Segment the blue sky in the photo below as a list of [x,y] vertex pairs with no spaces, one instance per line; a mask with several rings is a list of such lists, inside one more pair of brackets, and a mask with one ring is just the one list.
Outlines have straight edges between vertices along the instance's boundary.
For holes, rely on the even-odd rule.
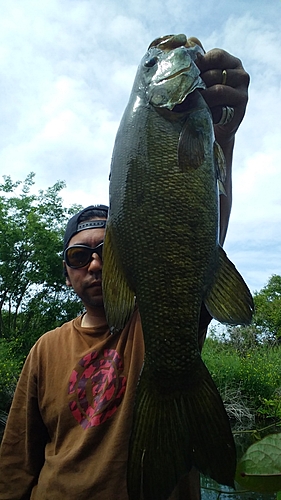
[[23,180],[31,170],[36,173],[36,191],[52,185],[58,180],[65,180],[67,185],[63,192],[65,205],[108,202],[108,177],[112,150],[118,125],[129,96],[137,66],[149,43],[156,37],[172,33],[182,33],[199,38],[207,51],[215,47],[223,48],[241,59],[251,78],[249,102],[246,115],[237,135],[233,171],[233,208],[225,248],[230,258],[241,272],[253,292],[265,285],[272,274],[281,274],[281,97],[281,41],[280,37],[281,1],[238,0],[189,0],[174,2],[162,0],[105,1],[87,0],[10,0],[1,4],[0,35],[0,113],[0,174],[12,176],[13,180]]

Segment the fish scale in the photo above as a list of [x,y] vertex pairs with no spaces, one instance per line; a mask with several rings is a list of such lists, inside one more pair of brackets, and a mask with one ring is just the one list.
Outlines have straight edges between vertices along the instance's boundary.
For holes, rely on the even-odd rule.
[[110,207],[104,244],[103,271],[103,292],[105,309],[109,326],[118,329],[122,328],[131,316],[136,300],[140,312],[145,344],[145,358],[136,393],[128,462],[128,491],[130,500],[167,500],[180,478],[194,466],[220,483],[233,486],[236,463],[236,452],[228,418],[218,391],[201,358],[198,346],[198,332],[201,307],[203,302],[211,315],[219,321],[234,324],[248,324],[251,320],[253,309],[252,297],[243,279],[218,243],[218,179],[223,171],[222,154],[215,141],[211,113],[199,91],[204,86],[194,60],[201,47],[195,43],[189,44],[184,35],[172,35],[155,40],[140,63],[130,98],[119,127],[112,156],[110,183]]

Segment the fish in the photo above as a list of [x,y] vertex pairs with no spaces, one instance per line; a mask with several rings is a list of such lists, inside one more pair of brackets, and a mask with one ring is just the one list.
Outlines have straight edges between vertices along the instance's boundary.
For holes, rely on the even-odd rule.
[[211,315],[220,322],[230,324],[250,324],[253,312],[253,298],[244,280],[219,243],[219,183],[223,183],[225,168],[224,154],[215,140],[211,112],[200,92],[205,86],[195,62],[199,53],[204,53],[200,41],[181,34],[159,37],[152,42],[139,65],[129,100],[118,129],[112,155],[109,190],[109,212],[104,243],[103,264],[103,289],[104,305],[108,323],[116,331],[122,329],[131,316],[136,304],[140,312],[145,348],[145,357],[136,392],[128,457],[127,485],[130,500],[167,500],[182,476],[194,466],[202,473],[222,484],[233,486],[236,464],[236,449],[228,417],[216,386],[201,357],[198,342],[200,311],[203,304]]

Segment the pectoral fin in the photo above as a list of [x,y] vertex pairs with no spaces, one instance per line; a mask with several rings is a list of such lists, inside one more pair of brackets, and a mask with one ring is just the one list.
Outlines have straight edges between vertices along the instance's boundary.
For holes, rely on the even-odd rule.
[[240,324],[243,325],[250,324],[254,310],[254,305],[251,293],[242,277],[221,247],[219,247],[219,264],[217,269],[215,282],[204,301],[209,313],[217,320],[222,323],[236,325]]
[[203,163],[204,159],[204,136],[203,129],[195,126],[196,124],[194,121],[192,115],[186,121],[182,129],[179,140],[178,149],[178,165],[181,171],[186,172],[191,168],[196,169]]
[[110,226],[110,222],[108,222],[104,243],[103,258],[102,280],[104,304],[107,321],[110,327],[114,327],[116,329],[122,329],[129,319],[133,312],[135,304],[135,297],[134,292],[130,289],[114,250],[112,239],[112,232]]

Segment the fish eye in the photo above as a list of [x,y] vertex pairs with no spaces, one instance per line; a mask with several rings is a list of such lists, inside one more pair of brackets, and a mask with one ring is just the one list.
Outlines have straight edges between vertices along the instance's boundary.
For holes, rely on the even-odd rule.
[[144,64],[147,67],[152,67],[157,64],[158,60],[158,58],[154,56],[155,57],[152,57],[146,60]]

